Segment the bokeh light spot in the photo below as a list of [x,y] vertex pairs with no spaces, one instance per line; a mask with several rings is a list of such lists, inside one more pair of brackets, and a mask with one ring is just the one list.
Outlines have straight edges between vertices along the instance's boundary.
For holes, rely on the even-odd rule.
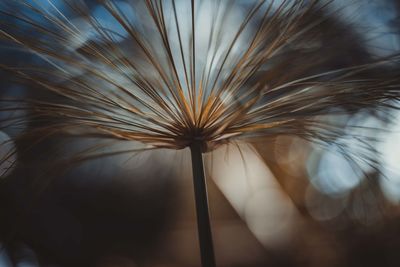
[[391,201],[395,203],[400,203],[400,112],[396,112],[394,115],[396,120],[393,126],[392,125],[391,133],[388,134],[381,144],[379,150],[381,154],[383,167],[382,170],[382,176],[380,180],[380,184],[383,191],[386,197]]

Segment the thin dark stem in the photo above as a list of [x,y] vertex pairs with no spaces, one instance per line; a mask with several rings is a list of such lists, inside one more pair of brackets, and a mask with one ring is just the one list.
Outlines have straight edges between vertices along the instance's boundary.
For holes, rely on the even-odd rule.
[[207,191],[202,155],[201,147],[201,143],[195,143],[190,146],[192,162],[193,177],[195,197],[197,220],[198,231],[200,248],[202,267],[216,267],[214,253],[210,220],[209,212]]

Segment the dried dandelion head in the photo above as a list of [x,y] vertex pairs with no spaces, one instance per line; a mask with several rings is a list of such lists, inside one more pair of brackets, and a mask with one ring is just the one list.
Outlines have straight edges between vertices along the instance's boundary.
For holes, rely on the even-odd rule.
[[[106,152],[101,150],[102,144],[73,154],[72,163],[97,157],[162,147],[176,149],[191,147],[194,182],[203,266],[215,266],[213,252],[201,153],[213,149],[221,144],[236,140],[259,141],[278,134],[295,135],[324,146],[334,143],[350,162],[375,165],[373,158],[369,157],[373,150],[367,137],[352,136],[361,146],[353,152],[346,143],[337,139],[343,134],[342,126],[329,118],[333,115],[354,114],[361,110],[380,115],[400,97],[398,55],[371,57],[363,47],[361,39],[334,15],[337,10],[332,6],[333,0],[231,0],[97,0],[96,9],[89,0],[12,0],[0,2],[0,39],[2,46],[24,52],[27,59],[18,64],[1,60],[0,67],[2,78],[24,84],[28,94],[10,96],[0,91],[0,131],[28,123],[27,128],[11,136],[13,141],[28,140],[28,149],[36,143],[58,133],[80,138],[92,137],[116,140],[139,141],[145,148]],[[0,158],[0,166],[14,156],[15,150]],[[6,115],[10,112],[17,112],[11,116]]]
[[[361,109],[381,109],[400,96],[398,79],[393,66],[398,60],[397,56],[372,60],[364,54],[355,55],[345,43],[352,35],[344,37],[344,26],[332,20],[330,1],[227,1],[197,0],[188,1],[160,0],[126,1],[102,0],[96,10],[101,16],[91,9],[88,1],[61,0],[63,11],[52,0],[39,2],[33,1],[9,1],[1,4],[2,19],[0,37],[6,43],[35,55],[35,62],[18,66],[2,63],[0,68],[38,92],[30,98],[2,98],[2,112],[12,109],[28,110],[30,115],[22,120],[45,122],[34,129],[35,134],[52,134],[61,132],[79,136],[95,135],[119,139],[140,141],[153,147],[184,148],[195,142],[201,142],[205,151],[234,139],[255,139],[283,133],[296,135],[322,143],[333,141],[341,130],[325,121],[324,115],[339,113],[353,113]],[[44,90],[52,94],[42,98]],[[16,124],[22,118],[13,118]],[[347,58],[353,53],[353,60]]]

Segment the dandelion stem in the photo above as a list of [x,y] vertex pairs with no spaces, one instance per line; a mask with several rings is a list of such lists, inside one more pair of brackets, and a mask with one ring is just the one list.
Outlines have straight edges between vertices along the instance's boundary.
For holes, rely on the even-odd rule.
[[211,228],[210,221],[207,192],[203,161],[202,157],[201,144],[200,142],[194,142],[190,147],[191,152],[192,164],[195,198],[197,221],[199,240],[201,257],[202,267],[216,267],[213,245]]

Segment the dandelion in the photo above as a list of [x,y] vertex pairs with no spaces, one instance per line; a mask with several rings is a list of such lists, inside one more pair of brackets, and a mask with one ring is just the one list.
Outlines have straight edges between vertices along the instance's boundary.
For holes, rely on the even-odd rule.
[[[5,62],[0,64],[1,70],[36,93],[33,97],[2,98],[1,113],[11,110],[29,111],[29,115],[13,116],[2,121],[8,124],[36,123],[33,129],[14,136],[14,141],[34,136],[44,138],[60,133],[82,138],[90,136],[115,140],[133,140],[144,145],[139,149],[99,154],[93,153],[96,149],[73,155],[76,162],[117,153],[132,153],[155,148],[183,149],[190,148],[191,152],[202,265],[210,267],[215,265],[202,154],[211,151],[220,145],[240,140],[263,142],[266,138],[282,134],[292,134],[323,146],[330,146],[342,133],[342,128],[327,120],[327,116],[353,114],[360,110],[381,111],[392,107],[391,103],[400,97],[399,76],[395,71],[399,56],[371,59],[366,56],[356,64],[341,57],[346,45],[338,41],[341,33],[333,30],[337,25],[330,21],[333,11],[330,7],[331,1],[284,0],[276,1],[150,0],[134,1],[98,0],[99,15],[90,8],[88,1],[80,0],[45,1],[15,0],[0,4],[1,19],[0,38],[9,47],[25,51],[34,56],[32,63],[15,66]],[[340,150],[350,161],[354,158],[344,144]],[[371,149],[365,140],[358,140],[367,149]]]

